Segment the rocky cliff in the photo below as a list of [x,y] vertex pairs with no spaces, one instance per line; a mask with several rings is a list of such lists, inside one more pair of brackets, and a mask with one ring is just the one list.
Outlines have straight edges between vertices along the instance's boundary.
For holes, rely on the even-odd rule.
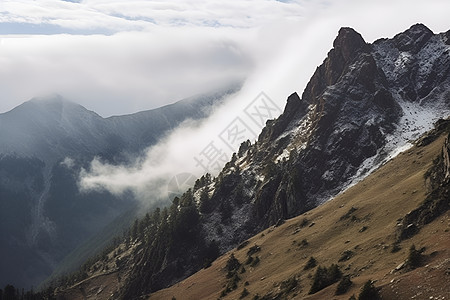
[[[269,121],[254,145],[250,146],[244,155],[238,157],[218,178],[224,181],[233,181],[231,190],[214,189],[211,200],[217,204],[230,201],[237,189],[247,191],[241,199],[244,205],[231,204],[238,211],[248,209],[245,220],[262,228],[274,224],[280,219],[291,217],[322,203],[393,155],[395,150],[405,146],[408,142],[431,128],[433,122],[449,113],[450,105],[449,80],[450,58],[447,34],[434,34],[423,25],[418,24],[391,39],[382,39],[368,45],[359,34],[350,28],[341,28],[332,48],[324,62],[316,70],[301,97],[294,93],[288,99],[284,112],[277,120]],[[233,236],[239,236],[241,231],[235,228]],[[233,164],[237,166],[238,176]]]

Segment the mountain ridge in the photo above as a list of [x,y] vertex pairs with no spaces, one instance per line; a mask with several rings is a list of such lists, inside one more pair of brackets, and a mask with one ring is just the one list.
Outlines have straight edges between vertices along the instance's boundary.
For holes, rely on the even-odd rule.
[[[146,147],[156,142],[158,134],[152,134],[152,131],[159,132],[174,128],[184,119],[183,115],[188,115],[192,118],[202,118],[208,115],[211,106],[219,103],[221,98],[225,95],[236,91],[240,87],[236,86],[203,95],[198,95],[175,102],[153,110],[148,110],[121,116],[113,116],[104,118],[80,105],[65,99],[59,95],[43,98],[34,98],[20,105],[8,112],[0,114],[0,138],[9,142],[0,144],[0,153],[4,155],[10,154],[41,158],[47,161],[51,161],[51,154],[57,154],[57,159],[61,159],[61,154],[55,153],[47,143],[54,145],[62,144],[64,149],[60,152],[67,153],[72,148],[78,148],[68,153],[75,156],[79,152],[100,152],[114,141],[119,144],[116,148],[123,147],[125,151],[134,152]],[[64,145],[64,139],[61,135],[75,136],[70,145]],[[18,145],[14,145],[19,133]],[[84,140],[89,142],[79,143]],[[26,145],[31,142],[32,146]],[[41,142],[43,136],[46,138]]]
[[[189,277],[168,287],[137,298],[159,299],[240,299],[246,289],[250,296],[264,299],[346,299],[353,294],[357,295],[365,282],[373,279],[383,298],[410,299],[414,297],[444,297],[450,293],[445,281],[450,255],[448,248],[450,225],[449,205],[448,198],[441,198],[447,205],[446,210],[442,210],[417,232],[405,239],[398,239],[399,224],[408,224],[403,218],[427,203],[433,185],[426,184],[433,168],[443,166],[439,174],[447,174],[449,165],[445,161],[437,163],[436,157],[448,157],[449,146],[450,120],[439,122],[437,129],[422,136],[412,148],[400,154],[360,182],[337,196],[332,200],[303,214],[276,224],[254,235]],[[64,299],[101,299],[120,298],[120,288],[124,288],[134,264],[145,264],[141,256],[132,254],[147,251],[143,241],[137,238],[128,246],[124,242],[106,252],[105,257],[84,271],[89,274],[86,280],[77,281],[74,285],[58,288],[55,293]],[[337,283],[332,284],[315,293],[308,293],[318,266],[328,266],[335,263],[343,273],[351,278],[352,284],[342,295],[335,295]],[[423,248],[423,261],[412,270],[407,267],[408,249],[413,244]],[[232,256],[240,262],[236,281],[226,273]],[[433,181],[435,185],[449,187],[448,176]],[[304,269],[310,256],[315,257],[317,265]],[[417,284],[408,287],[409,280]]]
[[[389,77],[382,57],[374,57],[378,49],[365,43],[361,36],[353,30],[343,28],[339,31],[334,48],[330,51],[322,64],[315,70],[300,99],[296,93],[290,96],[284,112],[278,119],[268,122],[258,138],[257,144],[248,145],[228,163],[213,183],[206,183],[203,187],[210,196],[200,200],[201,187],[193,198],[199,203],[202,220],[202,232],[207,242],[217,241],[221,253],[234,247],[248,237],[267,227],[311,209],[329,199],[354,181],[357,174],[360,178],[370,173],[370,168],[363,170],[365,164],[375,167],[386,161],[394,150],[407,145],[407,141],[431,128],[433,121],[449,113],[449,95],[445,87],[449,85],[449,78],[433,81],[436,91],[443,90],[433,95],[430,90],[428,106],[422,105],[415,99],[403,99],[398,90],[407,87],[414,92],[420,88],[422,82],[432,78],[433,69],[442,66],[434,62],[440,57],[446,62],[448,46],[443,43],[442,34],[434,35],[431,44],[420,44],[418,56],[402,69],[398,77]],[[148,288],[149,292],[159,289],[163,285],[158,281],[147,280],[140,280],[140,287],[132,284],[124,294],[124,298],[136,296],[130,291]],[[405,112],[415,112],[418,120],[426,119],[417,127],[411,126]],[[441,49],[440,56],[426,56],[426,46]],[[417,76],[418,63],[431,66]],[[137,274],[145,272],[146,266],[135,266]],[[409,76],[414,78],[412,85],[402,81]],[[396,59],[402,61],[402,57],[408,55],[398,51]],[[184,256],[180,258],[173,257],[174,262],[187,260]],[[388,39],[380,43],[389,46],[392,40]],[[386,55],[386,61],[395,61],[394,57]],[[443,68],[450,68],[448,62]]]
[[[369,45],[354,29],[342,28],[326,58],[313,74],[301,97],[296,93],[289,95],[284,112],[278,119],[268,121],[255,143],[244,142],[216,179],[207,174],[200,178],[194,187],[179,198],[175,198],[172,205],[137,223],[143,224],[140,236],[130,235],[121,247],[133,254],[129,259],[120,254],[108,256],[108,262],[119,256],[119,263],[110,265],[121,270],[122,261],[127,266],[125,279],[112,294],[119,299],[135,299],[174,284],[192,274],[217,256],[235,247],[250,237],[270,226],[283,224],[283,220],[305,213],[325,202],[349,186],[360,180],[401,151],[411,147],[411,142],[431,128],[435,121],[450,114],[449,78],[441,75],[440,70],[448,70],[450,66],[446,33],[428,35],[425,25],[413,25],[411,28],[391,39],[381,39]],[[93,266],[86,265],[83,272],[91,273]],[[69,285],[77,282],[76,278],[68,281]],[[412,41],[401,36],[416,37]]]
[[[360,182],[326,203],[305,213],[265,229],[218,258],[212,265],[169,287],[146,296],[146,299],[224,299],[251,299],[258,295],[260,299],[348,299],[352,294],[357,296],[365,282],[373,280],[383,299],[430,299],[434,297],[441,300],[450,294],[446,280],[450,254],[448,250],[450,225],[448,207],[412,236],[398,242],[397,233],[400,224],[398,220],[426,203],[426,198],[431,192],[430,186],[425,184],[427,174],[437,158],[446,155],[449,144],[448,139],[450,127],[447,119],[447,129],[424,135],[430,141],[424,144],[419,141],[410,149],[400,154]],[[352,283],[342,295],[335,294],[338,284],[334,283],[315,293],[309,293],[318,266],[328,266],[334,263],[338,265],[341,271],[351,279]],[[407,269],[408,248],[414,244],[418,247],[423,247],[423,260],[417,268]],[[227,274],[227,265],[232,255],[241,263],[235,288],[225,292],[231,281]],[[310,257],[315,257],[316,266],[305,268]],[[250,257],[259,259],[259,263],[254,265],[248,263]],[[436,183],[443,184],[448,188],[448,183],[439,179]],[[242,297],[244,288],[249,296]]]

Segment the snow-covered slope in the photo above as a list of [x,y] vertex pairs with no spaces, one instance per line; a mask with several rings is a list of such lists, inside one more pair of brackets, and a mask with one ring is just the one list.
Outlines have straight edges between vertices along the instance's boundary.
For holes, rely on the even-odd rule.
[[[411,147],[411,141],[415,140],[424,133],[432,129],[437,120],[450,116],[450,75],[449,71],[450,57],[450,43],[446,33],[435,35],[422,24],[416,24],[407,31],[398,35],[391,40],[383,39],[376,41],[373,46],[373,54],[378,66],[383,72],[388,82],[389,89],[402,110],[402,114],[393,133],[386,135],[386,143],[375,156],[371,157],[366,160],[353,178],[352,183],[356,182],[377,168],[383,163]],[[422,43],[421,47],[414,46],[404,41],[416,41],[417,39]]]

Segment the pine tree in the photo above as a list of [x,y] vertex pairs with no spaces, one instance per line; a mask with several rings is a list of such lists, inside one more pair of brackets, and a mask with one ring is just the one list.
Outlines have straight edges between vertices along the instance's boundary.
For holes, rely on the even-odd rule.
[[207,187],[203,188],[200,194],[200,210],[202,213],[206,213],[210,212],[211,209],[209,199],[209,194],[207,188],[205,188]]
[[373,285],[373,281],[372,280],[368,280],[364,285],[362,288],[360,293],[358,297],[358,300],[377,300],[380,298],[379,295],[377,288]]
[[419,267],[421,265],[423,258],[423,257],[420,251],[416,250],[414,243],[410,248],[407,262],[408,266],[412,269]]
[[313,294],[322,289],[336,282],[342,277],[342,273],[339,268],[337,264],[333,264],[328,268],[319,266],[317,269],[315,274],[313,278],[313,283],[309,292],[309,294]]
[[133,240],[137,239],[138,235],[139,227],[139,223],[138,219],[136,219],[133,224],[132,228],[131,229],[131,239]]

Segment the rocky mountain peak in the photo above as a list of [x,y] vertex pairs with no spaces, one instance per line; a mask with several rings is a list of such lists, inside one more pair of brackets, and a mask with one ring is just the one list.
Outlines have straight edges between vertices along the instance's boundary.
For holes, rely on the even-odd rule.
[[263,130],[258,139],[259,142],[265,143],[269,143],[275,139],[278,138],[281,133],[286,130],[290,123],[294,119],[299,118],[306,114],[308,105],[300,99],[299,95],[295,92],[288,97],[284,112],[280,116],[276,122],[268,122],[266,126]]
[[417,24],[412,25],[409,29],[404,32],[420,32],[429,33],[433,34],[433,32],[425,25],[421,23],[417,23]]
[[344,27],[339,30],[338,35],[333,43],[333,47],[328,54],[322,65],[317,68],[310,81],[307,85],[303,94],[302,99],[309,103],[315,103],[320,96],[324,91],[326,87],[334,85],[345,72],[348,66],[354,62],[362,53],[369,53],[370,48],[359,33],[352,28]]
[[362,36],[357,32],[353,29],[348,27],[342,27],[339,31],[338,35],[334,41],[333,44],[334,49],[340,53],[342,57],[346,62],[350,61],[354,57],[356,53],[362,49],[368,46],[367,45]]
[[294,92],[287,98],[287,102],[283,114],[279,117],[281,118],[278,119],[288,121],[286,120],[291,120],[295,117],[295,113],[299,110],[301,110],[302,115],[303,114],[307,113],[306,112],[307,107],[305,107],[304,102],[302,102],[299,96],[296,92]]
[[433,35],[433,32],[429,28],[424,25],[419,23],[412,26],[408,29],[402,33],[398,34],[393,38],[393,42],[400,51],[406,51],[414,53],[417,53],[424,45]]
[[47,96],[41,97],[35,97],[30,100],[31,102],[38,103],[50,104],[61,103],[67,101],[59,94],[52,94]]
[[0,115],[2,118],[15,119],[17,123],[25,124],[29,124],[29,126],[34,127],[38,124],[40,126],[44,124],[49,124],[52,122],[60,123],[66,117],[71,118],[89,115],[98,118],[102,118],[93,112],[88,110],[82,106],[66,99],[58,94],[54,94],[46,97],[36,97],[24,103],[10,111]]

